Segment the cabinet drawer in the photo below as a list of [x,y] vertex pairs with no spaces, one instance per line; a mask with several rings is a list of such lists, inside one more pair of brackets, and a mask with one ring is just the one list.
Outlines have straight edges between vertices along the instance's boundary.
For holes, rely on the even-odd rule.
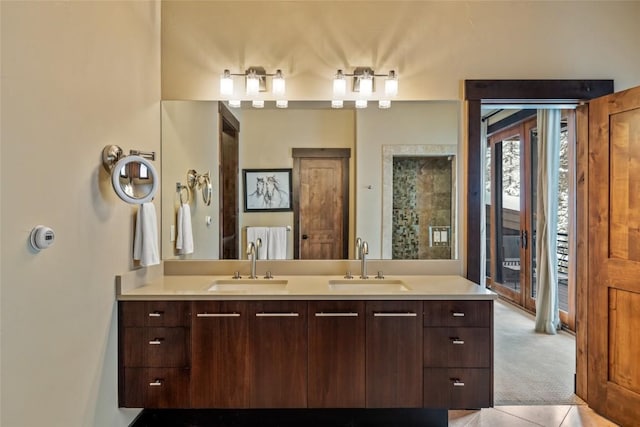
[[437,368],[424,368],[424,407],[454,409],[469,409],[489,407],[493,405],[493,395],[491,373],[491,369]]
[[190,318],[190,303],[183,301],[124,301],[119,303],[119,313],[122,326],[127,327],[168,327],[189,326]]
[[189,366],[189,338],[186,328],[148,328],[134,327],[134,328],[123,328],[123,367],[184,367]]
[[148,408],[184,408],[189,407],[189,370],[182,368],[126,368],[124,372],[124,393],[120,393],[120,407]]
[[489,368],[491,364],[492,347],[491,342],[491,330],[487,328],[444,328],[426,327],[423,333],[423,359],[425,367],[446,367]]
[[448,300],[450,301],[424,301],[424,326],[470,327],[491,327],[493,301]]

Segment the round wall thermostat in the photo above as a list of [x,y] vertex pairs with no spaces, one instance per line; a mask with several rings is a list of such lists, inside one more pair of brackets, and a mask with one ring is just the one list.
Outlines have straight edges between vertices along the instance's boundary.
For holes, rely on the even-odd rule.
[[38,251],[52,246],[55,240],[55,235],[54,231],[50,228],[43,225],[38,225],[31,231],[30,236],[30,243],[33,249]]

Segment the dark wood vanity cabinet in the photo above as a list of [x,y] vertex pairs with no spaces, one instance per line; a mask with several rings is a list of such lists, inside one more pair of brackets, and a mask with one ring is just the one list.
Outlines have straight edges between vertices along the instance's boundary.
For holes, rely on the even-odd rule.
[[423,357],[424,367],[424,407],[455,409],[467,409],[493,406],[493,301],[424,301]]
[[365,406],[365,301],[310,301],[308,307],[308,408],[361,408]]
[[307,408],[307,301],[261,301],[259,302],[250,302],[250,349],[249,353],[250,367],[249,385],[250,389],[250,408]]
[[194,301],[193,305],[192,326],[192,359],[191,402],[192,408],[246,408],[250,406],[249,394],[250,388],[250,307],[247,302],[237,301]]
[[422,325],[423,307],[421,301],[366,301],[366,408],[419,408],[423,405],[422,392]]
[[493,301],[363,301],[347,300],[319,301],[119,301],[119,404],[123,407],[168,408],[478,408],[493,406]]
[[119,303],[119,406],[126,407],[167,408],[178,407],[187,407],[190,401],[189,390],[190,366],[190,304],[186,302],[146,301],[128,301]]

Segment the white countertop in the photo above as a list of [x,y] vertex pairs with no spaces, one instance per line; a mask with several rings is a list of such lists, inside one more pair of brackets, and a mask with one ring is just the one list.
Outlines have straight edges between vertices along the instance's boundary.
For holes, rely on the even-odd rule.
[[[275,276],[272,280],[243,278],[235,281],[230,275],[223,276],[213,275],[162,275],[149,280],[138,287],[123,286],[121,278],[118,279],[117,300],[342,300],[346,299],[357,300],[490,300],[498,298],[495,293],[460,276],[448,275],[399,275],[387,276],[381,280],[370,276],[369,280],[363,283],[356,275],[351,281],[342,276],[320,275],[291,275]],[[216,290],[209,290],[212,286],[217,284]]]

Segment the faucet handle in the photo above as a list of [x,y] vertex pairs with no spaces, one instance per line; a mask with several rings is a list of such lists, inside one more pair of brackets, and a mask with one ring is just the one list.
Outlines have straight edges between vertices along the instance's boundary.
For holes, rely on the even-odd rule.
[[273,279],[273,277],[271,271],[267,271],[264,277],[264,279]]
[[353,279],[353,274],[352,276],[351,271],[347,270],[347,271],[344,277],[346,279]]
[[240,275],[239,271],[235,271],[233,275],[232,279],[241,279],[242,277]]
[[375,275],[375,279],[384,279],[384,276],[382,271],[378,271],[376,277]]

